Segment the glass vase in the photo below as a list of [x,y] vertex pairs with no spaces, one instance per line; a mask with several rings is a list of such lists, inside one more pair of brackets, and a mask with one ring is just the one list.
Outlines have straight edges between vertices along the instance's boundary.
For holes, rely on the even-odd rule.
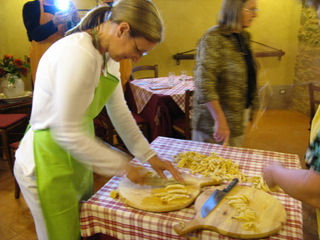
[[4,94],[7,98],[12,98],[22,96],[24,92],[25,88],[24,82],[22,79],[15,75],[7,74],[7,75],[1,82],[1,87]]

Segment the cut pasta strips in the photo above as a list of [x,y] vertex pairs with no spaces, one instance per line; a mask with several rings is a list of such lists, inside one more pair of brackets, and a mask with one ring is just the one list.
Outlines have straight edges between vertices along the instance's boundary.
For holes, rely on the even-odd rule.
[[237,211],[238,215],[234,215],[233,218],[242,221],[247,221],[241,227],[246,230],[251,230],[255,228],[256,227],[254,221],[256,221],[256,213],[252,210],[250,209],[248,205],[250,200],[249,200],[248,196],[243,194],[244,195],[239,195],[228,197],[226,198],[229,205],[235,209]]

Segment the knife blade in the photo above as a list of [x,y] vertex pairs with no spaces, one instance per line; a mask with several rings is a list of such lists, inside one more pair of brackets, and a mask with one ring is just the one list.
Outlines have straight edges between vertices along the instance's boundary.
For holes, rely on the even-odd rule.
[[239,181],[236,177],[232,181],[225,189],[221,190],[216,189],[206,201],[202,207],[201,210],[201,215],[203,218],[207,216],[218,204]]

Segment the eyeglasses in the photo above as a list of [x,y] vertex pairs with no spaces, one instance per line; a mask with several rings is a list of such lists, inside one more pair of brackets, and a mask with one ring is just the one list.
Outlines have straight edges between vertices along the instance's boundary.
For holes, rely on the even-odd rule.
[[244,10],[251,13],[255,13],[259,11],[259,10],[260,9],[256,8],[251,9],[245,8],[242,9]]
[[134,31],[133,33],[132,27],[130,31],[131,33],[131,37],[133,38],[135,45],[136,51],[139,55],[141,57],[147,55],[147,52],[145,51],[140,50],[138,47],[134,36],[135,36]]
[[147,52],[145,51],[140,50],[137,45],[135,38],[136,37],[132,37],[134,41],[136,50],[139,56],[141,57],[147,55]]

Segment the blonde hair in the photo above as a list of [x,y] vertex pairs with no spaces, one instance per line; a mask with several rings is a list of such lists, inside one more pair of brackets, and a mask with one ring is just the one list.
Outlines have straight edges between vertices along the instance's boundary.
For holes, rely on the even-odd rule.
[[143,37],[152,42],[162,42],[164,35],[164,25],[161,17],[159,12],[151,0],[120,0],[116,1],[112,7],[104,6],[98,7],[93,9],[85,15],[77,26],[66,33],[68,35],[74,33],[88,30],[98,26],[102,23],[108,20],[114,23],[118,24],[122,22],[126,22],[130,25],[131,29],[131,37]]
[[219,25],[227,28],[231,30],[241,31],[242,29],[242,10],[244,5],[247,0],[224,0],[219,16]]

